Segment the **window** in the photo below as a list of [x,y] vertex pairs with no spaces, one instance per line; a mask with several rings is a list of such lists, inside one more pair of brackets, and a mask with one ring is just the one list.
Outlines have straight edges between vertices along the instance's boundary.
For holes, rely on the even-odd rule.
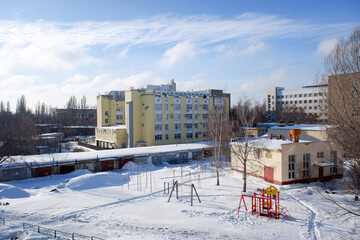
[[162,130],[162,125],[160,124],[156,124],[155,126],[155,130]]
[[174,134],[174,139],[181,139],[181,134]]
[[309,97],[312,97],[312,93],[309,93]]
[[313,109],[312,108],[312,106],[309,106],[309,110]]
[[203,105],[203,110],[208,110],[208,106],[207,105]]
[[169,140],[169,135],[167,134],[165,134],[165,140]]
[[290,101],[290,104],[293,104],[293,101]]
[[324,158],[324,152],[317,152],[317,158]]
[[319,94],[316,93],[314,93],[314,97],[315,97]]
[[357,101],[352,101],[352,106],[354,107],[358,107],[358,105]]
[[295,179],[295,155],[289,155],[289,175],[288,173],[289,179]]
[[203,119],[208,119],[208,114],[203,114]]
[[295,99],[297,96],[297,94],[295,94],[294,97]]
[[162,104],[155,104],[155,110],[158,111],[162,111]]
[[174,107],[175,112],[176,111],[180,111],[180,104],[175,104]]
[[353,86],[355,87],[359,86],[359,81],[357,80],[353,80]]
[[307,94],[304,94],[304,97],[307,97]]
[[192,105],[186,105],[186,111],[192,111]]
[[353,97],[358,97],[358,92],[357,91],[353,91],[352,94]]
[[288,101],[284,102],[287,104],[288,104]]
[[187,139],[193,138],[193,134],[191,133],[187,133]]
[[297,101],[293,102],[296,104],[299,102]]
[[309,103],[312,103],[312,100],[309,100]]
[[174,124],[175,131],[176,130],[180,130],[181,128],[181,124]]
[[155,135],[155,141],[158,141],[162,140],[162,135],[158,134],[160,135]]
[[105,123],[108,123],[110,121],[107,119],[105,119]]
[[302,97],[302,94],[299,94],[299,97]]
[[162,120],[162,114],[156,114],[155,116],[155,120]]
[[358,117],[358,112],[359,111],[355,110],[352,112],[352,116],[354,117]]
[[185,124],[185,128],[190,129],[192,129],[193,125],[191,124]]
[[108,116],[109,115],[108,111],[105,111],[105,116]]
[[330,169],[330,172],[333,176],[333,174],[337,174],[337,152],[335,151],[331,151],[330,154],[330,160],[333,164],[334,162],[334,167],[333,165]]
[[175,120],[180,120],[181,118],[181,114],[175,114]]
[[195,134],[195,138],[199,138],[199,136],[197,132]]
[[165,130],[169,130],[168,125],[167,123],[165,126]]
[[310,153],[305,153],[307,154],[303,154],[303,177],[304,179],[309,178],[310,178],[311,174],[310,173]]
[[192,114],[187,114],[185,115],[186,119],[191,120],[193,118]]
[[302,100],[299,100],[299,104],[302,104]]
[[307,103],[307,100],[304,100],[304,103]]

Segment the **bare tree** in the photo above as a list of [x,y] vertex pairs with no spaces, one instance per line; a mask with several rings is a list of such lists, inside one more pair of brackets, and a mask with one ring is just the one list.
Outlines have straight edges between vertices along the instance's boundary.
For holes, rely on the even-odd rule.
[[[357,27],[349,37],[340,39],[335,47],[324,60],[324,72],[318,75],[318,81],[323,83],[329,81],[328,94],[326,96],[329,119],[329,123],[335,127],[328,131],[329,138],[345,151],[350,160],[344,162],[344,166],[347,170],[346,183],[346,187],[347,191],[353,194],[360,195],[360,122],[358,112],[359,103],[358,96],[360,89],[359,85],[360,79],[360,27]],[[360,216],[360,208],[353,208],[353,205],[343,205],[337,202],[331,197],[326,198],[331,201],[340,209],[351,215]]]
[[257,114],[258,108],[256,107],[257,103],[245,98],[246,99],[240,99],[234,109],[235,114],[233,124],[233,135],[237,137],[231,145],[232,151],[233,156],[236,157],[231,161],[239,161],[239,162],[243,176],[243,192],[246,192],[247,186],[247,182],[248,168],[249,164],[253,164],[255,161],[258,162],[256,158],[250,158],[250,155],[254,153],[255,147],[259,145],[256,140],[253,136],[253,128]]
[[33,151],[33,146],[35,146],[37,142],[37,136],[38,134],[35,126],[35,122],[26,114],[20,114],[12,115],[10,112],[5,114],[1,114],[0,119],[0,164],[5,161],[10,157],[14,155],[20,155],[31,154]]
[[11,112],[10,102],[8,100],[7,102],[7,106],[6,110],[7,112]]
[[23,94],[18,100],[17,102],[16,113],[19,114],[23,114],[27,112],[27,109],[25,97]]
[[227,111],[225,111],[227,107],[223,105],[215,105],[211,113],[210,111],[210,116],[208,126],[209,141],[213,152],[213,156],[215,161],[215,166],[217,177],[217,184],[215,185],[220,185],[220,174],[219,172],[222,166],[222,161],[223,155],[229,162],[230,156],[230,131],[231,127],[230,126],[229,117]]
[[1,101],[0,106],[0,112],[6,112],[5,106],[3,102],[4,101]]

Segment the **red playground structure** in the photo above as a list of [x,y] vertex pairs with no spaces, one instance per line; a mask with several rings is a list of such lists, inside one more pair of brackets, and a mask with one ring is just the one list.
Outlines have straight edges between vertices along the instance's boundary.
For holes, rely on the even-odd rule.
[[283,218],[290,219],[289,215],[290,216],[284,208],[280,208],[279,193],[278,189],[271,185],[271,186],[265,189],[262,189],[262,193],[258,194],[254,193],[254,195],[241,195],[237,214],[240,214],[239,213],[242,201],[243,203],[247,212],[247,205],[246,207],[245,197],[251,198],[251,211],[253,216],[256,213],[262,216],[266,216],[270,218],[274,218],[277,219],[281,214],[285,217]]

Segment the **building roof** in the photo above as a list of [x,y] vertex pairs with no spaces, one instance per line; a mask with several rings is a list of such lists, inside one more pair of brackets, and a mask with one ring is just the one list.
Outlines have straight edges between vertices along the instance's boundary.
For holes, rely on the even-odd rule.
[[102,129],[119,130],[117,129],[126,129],[126,125],[114,125],[113,126],[99,127]]
[[2,162],[2,167],[9,167],[23,165],[53,164],[55,162],[69,162],[85,160],[112,158],[119,157],[117,158],[122,158],[130,156],[133,157],[142,156],[146,156],[150,154],[162,154],[185,151],[194,150],[199,150],[209,148],[208,142],[201,142],[199,143],[177,144],[167,145],[151,146],[147,147],[129,148],[117,149],[105,150],[86,152],[56,153],[52,154],[34,155],[19,156],[15,156],[8,159],[3,163]]
[[333,127],[330,125],[312,124],[295,124],[291,126],[290,125],[282,126],[274,126],[269,129],[280,129],[278,130],[284,129],[288,130],[293,129],[310,130],[317,131],[324,131],[328,128],[329,128]]
[[[264,136],[260,137],[252,138],[248,141],[250,141],[250,145],[253,147],[258,148],[273,150],[281,150],[281,145],[288,144],[308,143],[311,142],[319,142],[319,141],[299,140],[299,142],[298,143],[294,143],[294,142],[287,139],[281,140],[283,139],[274,139],[276,138],[270,139],[270,138],[266,136]],[[232,144],[239,144],[243,145],[245,142],[240,140],[240,141],[233,142]]]

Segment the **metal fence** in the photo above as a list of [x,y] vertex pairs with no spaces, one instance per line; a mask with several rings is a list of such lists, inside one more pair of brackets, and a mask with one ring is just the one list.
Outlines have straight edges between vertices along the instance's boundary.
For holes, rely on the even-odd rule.
[[64,239],[69,240],[106,240],[104,239],[92,236],[91,237],[74,233],[69,233],[52,229],[47,228],[36,225],[29,224],[27,223],[23,223],[23,229],[27,229],[32,230],[36,232],[50,236],[56,238]]

